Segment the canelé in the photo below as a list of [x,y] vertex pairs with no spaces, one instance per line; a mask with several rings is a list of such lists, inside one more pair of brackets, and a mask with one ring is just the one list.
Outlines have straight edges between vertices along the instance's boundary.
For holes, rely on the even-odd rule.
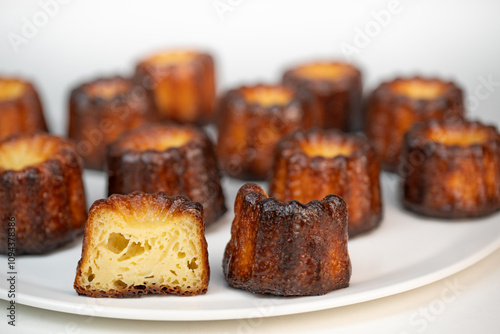
[[500,209],[500,135],[494,127],[484,125],[478,122],[457,121],[453,122],[437,121],[432,121],[416,125],[406,134],[399,173],[403,176],[403,204],[409,210],[422,215],[443,218],[460,218],[486,216]]
[[0,140],[9,136],[9,135],[21,133],[44,132],[48,131],[44,116],[40,99],[37,92],[32,84],[23,80],[15,78],[0,78]]
[[208,225],[218,219],[226,210],[224,196],[220,181],[220,176],[214,151],[213,144],[204,131],[194,126],[170,124],[172,125],[150,125],[125,133],[109,145],[107,158],[108,186],[108,194],[126,194],[136,191],[151,193],[164,191],[171,195],[187,195],[191,200],[199,202],[203,205],[205,214],[205,221]]
[[367,136],[377,152],[383,169],[395,173],[398,165],[405,132],[415,123],[433,119],[449,121],[462,118],[464,112],[462,91],[455,83],[445,81],[435,78],[411,77],[409,78],[397,78],[391,81],[382,83],[373,92],[367,102],[367,112],[365,120],[365,131]]
[[349,215],[349,225],[348,229],[350,237],[372,230],[380,224],[382,217],[382,201],[379,178],[380,167],[374,151],[365,138],[352,134],[346,134],[336,130],[328,130],[313,129],[305,131],[297,131],[283,138],[276,146],[272,175],[270,179],[270,196],[274,197],[281,201],[296,200],[303,203],[321,199],[329,194],[335,194],[341,196],[347,204]]
[[[0,253],[6,254],[10,242],[7,237],[10,233],[9,228],[15,228],[15,255],[46,253],[72,240],[82,232],[86,216],[86,204],[82,178],[82,162],[72,143],[62,138],[41,133],[15,135],[0,141],[0,219],[1,223],[0,244]],[[9,220],[14,223],[8,225]]]
[[70,98],[68,136],[74,140],[79,154],[83,157],[85,167],[98,170],[104,169],[107,144],[124,132],[155,120],[155,116],[149,109],[143,88],[132,84],[131,80],[116,76],[108,78],[101,78],[81,85],[72,90]]
[[331,61],[318,61],[299,65],[288,70],[284,73],[283,80],[284,85],[297,90],[301,96],[306,96],[310,94],[314,97],[314,116],[313,126],[328,129],[332,128],[344,131],[360,130],[362,122],[361,112],[362,83],[361,72],[351,64]]
[[309,126],[303,117],[310,112],[310,105],[299,98],[297,94],[292,90],[280,85],[267,85],[260,84],[252,86],[245,86],[228,91],[220,101],[219,108],[217,152],[222,170],[232,177],[249,180],[265,180],[272,165],[272,156],[275,144],[281,137],[290,132]]
[[91,207],[86,224],[81,258],[78,264],[74,287],[78,294],[94,297],[139,297],[145,294],[172,294],[186,296],[206,293],[210,273],[206,240],[204,233],[203,208],[199,203],[190,201],[186,196],[169,196],[162,192],[154,194],[135,193],[127,195],[114,195],[106,199],[96,201]]
[[314,201],[304,204],[294,201],[283,203],[274,198],[268,197],[260,186],[253,184],[245,184],[238,192],[235,203],[235,216],[231,229],[231,238],[226,247],[223,260],[223,268],[225,277],[230,286],[246,290],[253,293],[289,296],[320,295],[348,286],[351,274],[351,265],[347,244],[347,211],[345,202],[337,195],[329,195],[320,201]]
[[215,85],[214,62],[211,55],[196,50],[169,50],[154,54],[138,63],[136,67],[135,81],[146,89],[146,94],[152,107],[160,119],[184,123],[206,124],[212,121],[215,115],[214,107],[215,101]]

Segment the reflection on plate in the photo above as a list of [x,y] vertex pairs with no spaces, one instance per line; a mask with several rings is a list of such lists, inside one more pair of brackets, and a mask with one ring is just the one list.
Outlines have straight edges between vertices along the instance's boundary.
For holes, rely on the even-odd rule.
[[[399,207],[397,196],[398,188],[393,176],[383,175],[383,187],[385,206],[385,218],[380,228],[370,234],[350,240],[349,247],[353,268],[351,287],[315,297],[277,297],[253,295],[243,291],[229,288],[224,280],[221,267],[223,250],[229,239],[232,210],[207,229],[211,271],[210,285],[206,295],[190,297],[166,296],[147,296],[137,299],[96,299],[78,296],[72,288],[76,267],[81,251],[81,239],[51,254],[42,256],[21,256],[17,258],[17,303],[45,309],[84,315],[116,318],[154,320],[213,320],[264,317],[299,313],[331,308],[363,302],[406,291],[438,280],[464,269],[488,255],[500,246],[500,233],[499,214],[483,219],[453,222],[425,219],[406,213]],[[105,176],[98,172],[86,172],[85,177],[89,203],[104,196],[105,191]],[[243,183],[232,180],[224,180],[228,207],[232,208],[236,192]],[[7,299],[6,270],[2,270],[0,277],[0,298]],[[7,268],[6,256],[0,256],[0,268]]]

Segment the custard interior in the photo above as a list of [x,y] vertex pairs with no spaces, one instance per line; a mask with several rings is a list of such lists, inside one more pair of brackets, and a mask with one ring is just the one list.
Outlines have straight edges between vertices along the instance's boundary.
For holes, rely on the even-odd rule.
[[1,79],[0,80],[0,101],[4,101],[11,100],[18,98],[23,95],[26,89],[26,84],[23,82],[17,80]]
[[256,104],[261,105],[265,107],[275,105],[283,106],[289,103],[292,98],[292,92],[284,87],[272,86],[263,86],[261,87],[246,87],[242,89],[242,93],[244,98],[247,103],[252,104]]

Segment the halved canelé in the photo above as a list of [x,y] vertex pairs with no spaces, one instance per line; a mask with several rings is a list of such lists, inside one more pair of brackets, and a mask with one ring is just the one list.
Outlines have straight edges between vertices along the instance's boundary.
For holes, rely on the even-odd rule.
[[401,166],[401,171],[403,178],[403,205],[409,210],[422,215],[443,218],[460,218],[486,216],[500,209],[500,135],[496,128],[476,122],[457,121],[453,122],[435,121],[416,125],[406,134]]
[[361,109],[362,87],[361,71],[349,63],[330,61],[318,61],[301,64],[286,71],[283,77],[283,84],[288,87],[298,90],[301,96],[313,95],[315,103],[315,108],[313,126],[328,129],[332,128],[347,131],[359,130],[362,124]]
[[435,78],[425,78],[417,76],[416,77],[398,78],[388,82],[384,82],[375,89],[369,98],[367,104],[367,112],[365,120],[365,131],[367,136],[377,152],[383,169],[392,172],[397,172],[404,135],[413,124],[433,119],[449,121],[462,118],[464,111],[462,90],[454,83]]
[[215,221],[226,212],[225,201],[213,145],[204,131],[196,127],[187,125],[147,125],[138,129],[125,133],[108,146],[107,166],[108,178],[108,194],[126,194],[136,191],[151,193],[164,191],[171,195],[185,195],[194,201],[200,202],[204,206],[205,222],[209,224]]
[[235,202],[235,217],[232,224],[230,240],[226,247],[223,260],[223,268],[225,277],[230,286],[254,293],[287,296],[321,295],[348,286],[351,274],[351,264],[348,252],[347,215],[346,205],[342,198],[332,194],[319,201],[314,201],[304,204],[294,201],[284,203],[266,195],[265,191],[260,186],[253,184],[245,184],[238,192]]
[[0,78],[0,140],[14,134],[40,132],[46,132],[48,131],[44,116],[40,99],[36,90],[32,84],[26,81],[16,78]]
[[366,139],[357,135],[343,133],[336,130],[326,130],[312,129],[305,131],[297,131],[283,138],[276,146],[269,195],[281,201],[297,200],[302,203],[321,199],[329,194],[335,194],[341,196],[347,204],[349,215],[349,236],[352,237],[372,230],[378,226],[382,219],[382,201],[379,178],[380,170],[379,164],[373,149]]
[[167,50],[152,55],[138,63],[136,67],[135,79],[136,83],[144,87],[151,105],[160,119],[184,123],[206,124],[211,122],[215,115],[214,105],[215,101],[215,85],[214,62],[211,55],[195,50]]
[[0,253],[5,254],[8,248],[8,237],[9,221],[11,216],[15,222],[15,251],[16,255],[27,254],[39,254],[46,253],[60,246],[69,242],[82,233],[86,215],[86,203],[82,177],[82,162],[72,143],[62,138],[41,133],[15,135],[0,141],[0,219],[1,223],[0,244]]
[[107,144],[118,137],[122,133],[155,120],[155,116],[148,107],[147,101],[142,87],[134,86],[129,79],[117,76],[106,78],[100,78],[80,85],[72,90],[70,98],[68,137],[74,140],[78,151],[83,158],[85,167],[98,170],[104,169]]
[[145,294],[171,294],[188,296],[206,293],[210,274],[206,239],[204,233],[203,208],[199,203],[190,201],[186,196],[169,196],[161,191],[155,194],[134,193],[127,195],[114,195],[106,199],[96,201],[90,209],[86,224],[81,258],[78,264],[74,287],[78,294],[93,297],[139,297]]
[[249,180],[265,180],[272,165],[272,157],[275,144],[282,136],[295,130],[310,126],[305,118],[311,111],[311,106],[309,102],[302,99],[292,90],[280,85],[269,85],[260,84],[252,86],[244,86],[229,91],[224,95],[219,104],[217,154],[223,171],[233,177]]

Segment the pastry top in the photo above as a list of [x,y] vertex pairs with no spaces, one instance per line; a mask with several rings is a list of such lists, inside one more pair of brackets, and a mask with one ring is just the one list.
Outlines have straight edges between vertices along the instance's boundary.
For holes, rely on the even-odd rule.
[[423,147],[434,152],[445,154],[443,151],[453,151],[458,152],[466,148],[477,149],[494,146],[500,149],[500,135],[496,127],[489,125],[485,125],[477,121],[473,121],[455,120],[451,122],[444,120],[429,120],[431,121],[416,124],[406,133],[405,140],[405,144],[410,147]]
[[22,134],[14,135],[0,141],[0,172],[10,171],[17,172],[26,171],[32,168],[43,168],[43,166],[57,162],[76,167],[82,164],[80,156],[76,153],[74,145],[69,141],[63,138],[43,133],[34,133],[30,134]]
[[243,86],[227,91],[223,97],[221,103],[221,107],[229,108],[234,112],[251,112],[257,114],[277,114],[280,118],[291,119],[297,119],[302,116],[302,106],[303,102],[293,90],[281,85],[273,85],[258,83],[259,84]]
[[346,89],[354,84],[361,84],[361,72],[354,66],[348,63],[333,61],[315,61],[296,66],[288,70],[284,74],[283,79],[285,83],[306,84],[316,92],[320,93],[321,92],[329,93],[333,90],[341,89],[342,90]]
[[294,156],[298,159],[305,158],[321,163],[328,161],[337,161],[341,162],[351,159],[356,159],[373,153],[373,149],[366,139],[359,135],[344,133],[338,130],[325,130],[319,131],[316,129],[300,130],[283,137],[276,147],[275,154],[279,154],[284,157],[289,157]]
[[134,86],[131,79],[126,78],[119,76],[115,76],[111,77],[102,77],[82,84],[74,88],[71,93],[71,100],[79,106],[83,106],[75,110],[76,112],[88,111],[83,108],[86,104],[97,105],[106,104],[114,105],[117,110],[122,106],[118,103],[126,101],[129,103],[136,100],[138,106],[140,106],[143,100],[136,96],[132,96],[131,92]]
[[160,154],[164,152],[170,152],[182,149],[188,150],[192,148],[209,146],[210,140],[204,131],[192,125],[164,124],[151,124],[125,133],[120,136],[108,146],[108,155],[119,155],[127,153],[139,153],[146,152],[152,154]]
[[401,77],[382,83],[372,92],[371,99],[376,99],[382,101],[395,101],[400,104],[407,104],[413,111],[425,113],[446,108],[451,104],[453,107],[462,108],[463,93],[461,88],[451,81],[446,81],[436,78],[427,78],[418,76],[412,77]]
[[137,66],[140,67],[147,66],[151,66],[157,68],[162,68],[189,65],[194,65],[198,62],[202,60],[209,60],[213,61],[210,55],[201,51],[185,49],[173,49],[169,50],[164,50],[153,54],[147,57],[140,62]]

